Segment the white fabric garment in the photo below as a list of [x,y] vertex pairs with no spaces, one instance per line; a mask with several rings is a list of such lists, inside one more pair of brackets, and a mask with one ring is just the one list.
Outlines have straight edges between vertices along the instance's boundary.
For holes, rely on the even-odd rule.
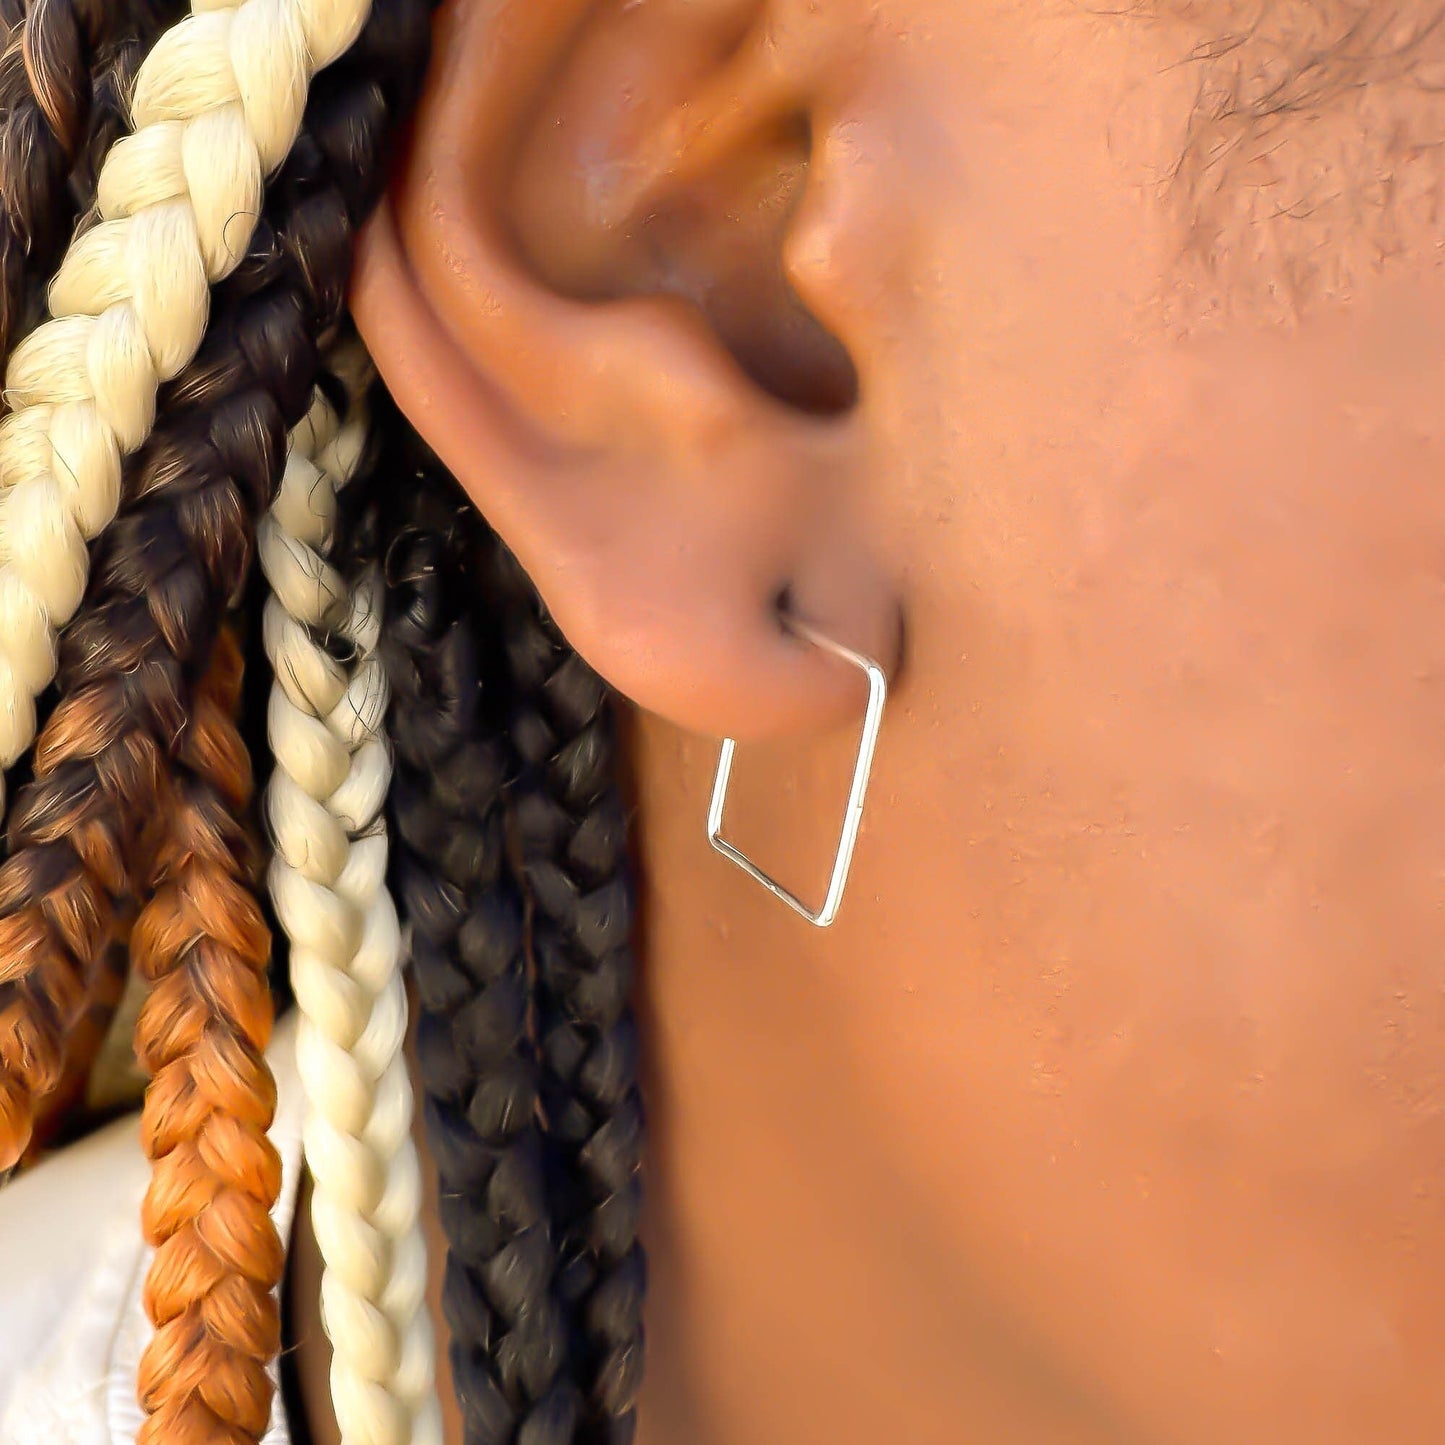
[[[150,1329],[142,1304],[142,1291],[151,1253],[141,1238],[140,1207],[150,1170],[139,1143],[138,1118],[133,1114],[50,1157],[0,1191],[0,1445],[133,1445],[143,1417],[135,1396],[136,1369]],[[271,1137],[283,1160],[283,1189],[273,1214],[283,1240],[289,1239],[301,1168],[302,1093],[295,1065],[295,1011],[276,1027],[268,1058],[277,1082],[278,1106]],[[290,1445],[279,1391],[264,1445]]]

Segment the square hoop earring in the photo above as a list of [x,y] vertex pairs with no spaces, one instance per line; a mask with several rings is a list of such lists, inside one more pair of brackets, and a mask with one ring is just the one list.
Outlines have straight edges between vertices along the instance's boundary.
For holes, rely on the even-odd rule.
[[863,815],[865,796],[887,695],[887,679],[882,667],[875,661],[840,644],[795,618],[789,618],[786,625],[802,638],[861,669],[867,678],[869,693],[858,754],[834,864],[823,904],[815,911],[761,869],[721,835],[727,793],[737,742],[730,738],[723,740],[707,821],[708,838],[713,847],[814,926],[827,927],[837,918],[847,880]]

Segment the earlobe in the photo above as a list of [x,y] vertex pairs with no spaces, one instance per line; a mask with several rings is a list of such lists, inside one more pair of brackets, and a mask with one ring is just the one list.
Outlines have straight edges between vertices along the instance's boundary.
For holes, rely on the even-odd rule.
[[[439,21],[439,63],[399,179],[362,240],[352,294],[356,320],[393,395],[520,559],[571,642],[606,679],[638,704],[694,731],[749,739],[826,727],[859,713],[864,699],[856,674],[780,625],[777,601],[785,591],[800,616],[893,670],[901,633],[896,589],[870,545],[857,500],[864,450],[854,412],[795,405],[763,386],[708,319],[707,301],[639,273],[625,237],[603,235],[589,296],[569,294],[545,265],[531,264],[507,209],[516,192],[515,163],[544,164],[539,147],[524,145],[527,120],[561,111],[574,128],[597,127],[596,146],[621,144],[608,127],[604,65],[623,6],[556,5],[550,28],[534,6],[454,6]],[[763,336],[779,308],[780,236],[756,227],[750,297],[761,297],[751,324]],[[683,229],[673,242],[686,248],[668,274],[690,266],[705,290],[718,265]],[[667,37],[629,35],[628,65],[644,54],[669,86]],[[789,316],[786,333],[837,365],[837,342],[820,342]],[[496,26],[506,29],[512,70],[498,74]],[[757,131],[772,145],[771,117],[762,116]],[[557,225],[577,224],[559,204]],[[577,68],[592,48],[593,71]]]

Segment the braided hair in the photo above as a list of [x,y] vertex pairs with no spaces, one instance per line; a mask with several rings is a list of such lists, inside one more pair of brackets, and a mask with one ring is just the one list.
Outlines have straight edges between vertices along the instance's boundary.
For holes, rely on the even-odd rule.
[[[129,971],[145,986],[134,1049],[149,1076],[141,1132],[153,1169],[142,1225],[156,1252],[144,1294],[155,1329],[137,1379],[145,1442],[258,1441],[271,1415],[283,1248],[270,1219],[281,1168],[266,1135],[276,1100],[264,1057],[277,997],[301,1004],[300,1062],[336,1414],[348,1439],[437,1440],[408,1083],[398,1055],[406,1008],[396,970],[404,951],[420,1007],[417,1042],[427,1136],[439,1172],[452,1369],[469,1445],[618,1445],[632,1438],[641,1365],[644,1271],[638,1236],[642,1127],[630,991],[632,898],[608,690],[566,643],[513,558],[401,416],[345,341],[344,297],[355,233],[381,189],[393,140],[416,98],[428,50],[427,0],[236,0],[173,22],[174,0],[0,0],[0,360],[7,368],[0,455],[0,761],[11,773],[0,881],[0,1169],[24,1156],[38,1117],[70,1115]],[[245,671],[263,652],[274,679],[262,729]],[[264,867],[254,777],[264,778],[273,857]],[[248,755],[247,740],[265,737],[276,756]]]
[[6,181],[0,189],[0,369],[6,365],[17,340],[40,322],[45,291],[78,218],[93,204],[99,164],[124,127],[124,105],[143,54],[161,28],[177,19],[180,7],[165,0],[123,4],[123,0],[7,0],[0,8],[0,23],[6,36],[0,64],[0,170]]
[[[332,1346],[332,1396],[344,1437],[399,1441],[440,1439],[440,1414],[433,1390],[433,1337],[423,1309],[427,1265],[420,1229],[420,1171],[411,1136],[411,1090],[402,1051],[407,1012],[400,969],[401,941],[396,909],[386,885],[388,842],[382,814],[392,767],[383,736],[388,690],[379,657],[381,574],[374,558],[357,555],[344,572],[333,566],[337,493],[353,479],[366,445],[366,410],[354,399],[344,425],[320,388],[311,412],[296,433],[280,493],[261,529],[260,556],[273,593],[265,608],[263,632],[275,679],[267,714],[275,763],[266,806],[275,846],[269,880],[277,915],[290,939],[290,978],[302,1013],[297,1055],[308,1106],[304,1153],[314,1181],[311,1212],[324,1263],[321,1290],[323,1315]],[[365,367],[353,367],[353,397]]]
[[500,646],[485,584],[495,540],[434,460],[401,438],[364,522],[389,538],[383,655],[391,678],[397,766],[391,806],[398,842],[396,886],[412,931],[412,964],[421,1002],[418,1048],[430,1146],[438,1164],[442,1223],[450,1245],[443,1303],[452,1334],[452,1370],[470,1444],[573,1441],[583,1406],[575,1348],[560,1290],[562,1257],[549,1194],[539,1098],[540,1058],[528,1027],[530,993],[524,898],[506,865],[504,787],[511,762],[501,733]]
[[641,1371],[643,1257],[638,1241],[642,1131],[636,1030],[629,1003],[634,967],[632,948],[633,896],[626,845],[626,812],[617,779],[615,726],[606,685],[564,639],[514,557],[500,545],[493,550],[495,590],[504,627],[510,712],[508,736],[519,770],[510,798],[517,839],[518,876],[531,905],[543,1109],[564,1190],[558,1205],[561,1248],[568,1261],[567,1290],[577,1312],[583,1351],[583,1375],[593,1423],[588,1438],[611,1441],[629,1438]]

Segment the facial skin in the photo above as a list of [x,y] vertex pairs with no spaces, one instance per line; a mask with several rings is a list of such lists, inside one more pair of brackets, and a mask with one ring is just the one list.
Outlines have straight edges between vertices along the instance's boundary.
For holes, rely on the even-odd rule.
[[[642,1445],[1066,1442],[1428,1442],[1445,1427],[1445,390],[1443,39],[1421,5],[1292,3],[1096,6],[1053,0],[465,0],[442,11],[433,73],[408,164],[363,251],[354,300],[363,332],[396,396],[520,555],[581,652],[629,696],[645,913],[642,1012],[649,1053],[651,1295]],[[822,893],[862,711],[856,679],[778,628],[771,607],[782,585],[817,626],[884,659],[895,674],[851,886],[835,928],[813,932],[708,848],[703,826],[719,734],[743,734],[727,834],[799,892]]]

